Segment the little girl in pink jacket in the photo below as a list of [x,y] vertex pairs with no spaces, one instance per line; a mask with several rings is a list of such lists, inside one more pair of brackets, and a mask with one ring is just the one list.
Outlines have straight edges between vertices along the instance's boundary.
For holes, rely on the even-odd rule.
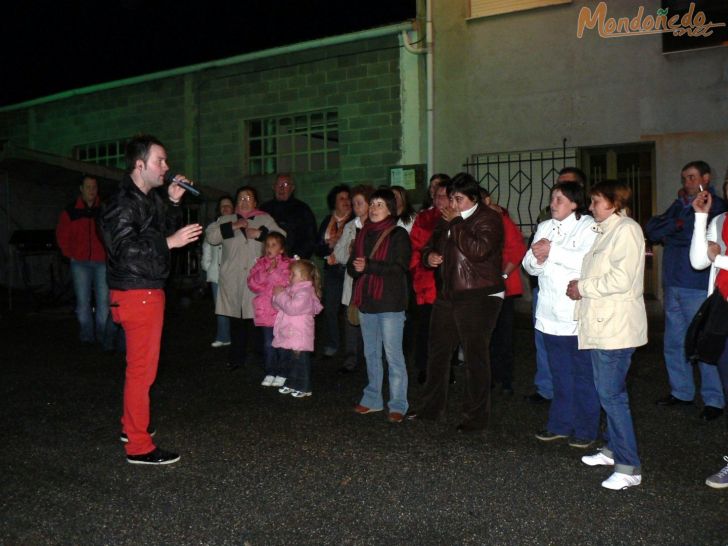
[[256,261],[247,278],[247,284],[251,291],[257,294],[253,301],[255,325],[261,327],[264,343],[265,375],[261,385],[280,387],[285,383],[285,376],[276,349],[272,348],[273,334],[273,327],[278,313],[272,304],[273,291],[275,287],[285,287],[289,281],[289,265],[291,261],[285,254],[285,238],[279,232],[270,232],[265,239],[265,254]]
[[313,263],[307,260],[295,260],[290,263],[290,282],[286,288],[276,287],[273,291],[273,307],[278,310],[273,330],[273,347],[280,349],[279,355],[283,362],[286,370],[286,383],[278,391],[283,394],[289,394],[299,399],[311,395],[311,353],[314,348],[314,335],[315,327],[314,318],[323,308],[320,302],[321,292],[321,282],[318,270]]

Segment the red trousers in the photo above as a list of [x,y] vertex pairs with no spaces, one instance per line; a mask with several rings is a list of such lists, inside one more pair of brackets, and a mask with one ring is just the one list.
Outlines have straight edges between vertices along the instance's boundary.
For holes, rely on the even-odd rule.
[[110,290],[111,311],[114,321],[121,324],[126,336],[127,361],[123,401],[122,431],[127,434],[128,442],[125,447],[127,455],[139,455],[148,453],[154,450],[155,446],[147,430],[150,422],[150,411],[149,390],[156,378],[159,356],[165,304],[165,295],[162,289],[125,290]]

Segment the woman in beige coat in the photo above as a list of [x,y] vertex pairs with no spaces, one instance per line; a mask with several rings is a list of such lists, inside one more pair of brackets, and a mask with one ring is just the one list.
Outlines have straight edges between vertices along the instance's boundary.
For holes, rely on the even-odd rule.
[[253,303],[254,295],[247,286],[247,277],[256,260],[262,255],[264,239],[269,232],[274,231],[287,235],[276,223],[270,215],[257,209],[257,191],[249,185],[237,189],[235,201],[235,214],[222,216],[206,228],[206,240],[213,245],[222,244],[222,255],[218,282],[219,286],[216,302],[216,314],[230,317],[230,327],[231,341],[228,366],[233,370],[238,368],[244,364],[246,355],[246,320],[254,318]]
[[597,223],[591,228],[598,232],[594,244],[583,260],[580,279],[570,281],[566,295],[577,302],[575,313],[578,322],[579,350],[590,350],[595,382],[601,405],[607,416],[606,446],[596,453],[582,457],[582,462],[590,466],[614,466],[614,473],[601,484],[604,488],[619,490],[641,484],[641,469],[626,387],[626,379],[634,349],[647,343],[647,322],[643,294],[644,262],[645,246],[643,233],[638,223],[628,217],[626,211],[631,195],[629,187],[617,181],[603,181],[592,187],[590,209]]

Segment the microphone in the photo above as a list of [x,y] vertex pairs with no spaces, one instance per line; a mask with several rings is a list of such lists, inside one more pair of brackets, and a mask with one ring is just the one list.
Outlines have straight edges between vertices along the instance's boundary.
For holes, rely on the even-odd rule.
[[187,192],[196,197],[200,197],[201,193],[198,189],[191,185],[183,181],[175,179],[175,174],[174,176],[170,170],[164,176],[164,181],[170,184],[175,183],[187,191]]

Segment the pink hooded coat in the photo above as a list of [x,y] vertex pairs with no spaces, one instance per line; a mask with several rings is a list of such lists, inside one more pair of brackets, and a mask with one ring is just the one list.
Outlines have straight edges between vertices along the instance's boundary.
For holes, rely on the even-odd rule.
[[314,348],[314,335],[315,327],[314,318],[323,308],[310,281],[301,281],[287,287],[281,292],[273,297],[273,307],[279,311],[274,324],[274,338],[272,343],[273,347],[299,351],[307,351],[312,352]]
[[247,284],[251,291],[257,294],[253,301],[254,313],[254,322],[256,326],[273,327],[276,319],[277,311],[272,305],[273,288],[277,286],[287,286],[289,281],[289,266],[291,259],[281,255],[277,257],[277,265],[271,272],[267,271],[272,261],[268,256],[263,256],[258,259],[248,275]]

